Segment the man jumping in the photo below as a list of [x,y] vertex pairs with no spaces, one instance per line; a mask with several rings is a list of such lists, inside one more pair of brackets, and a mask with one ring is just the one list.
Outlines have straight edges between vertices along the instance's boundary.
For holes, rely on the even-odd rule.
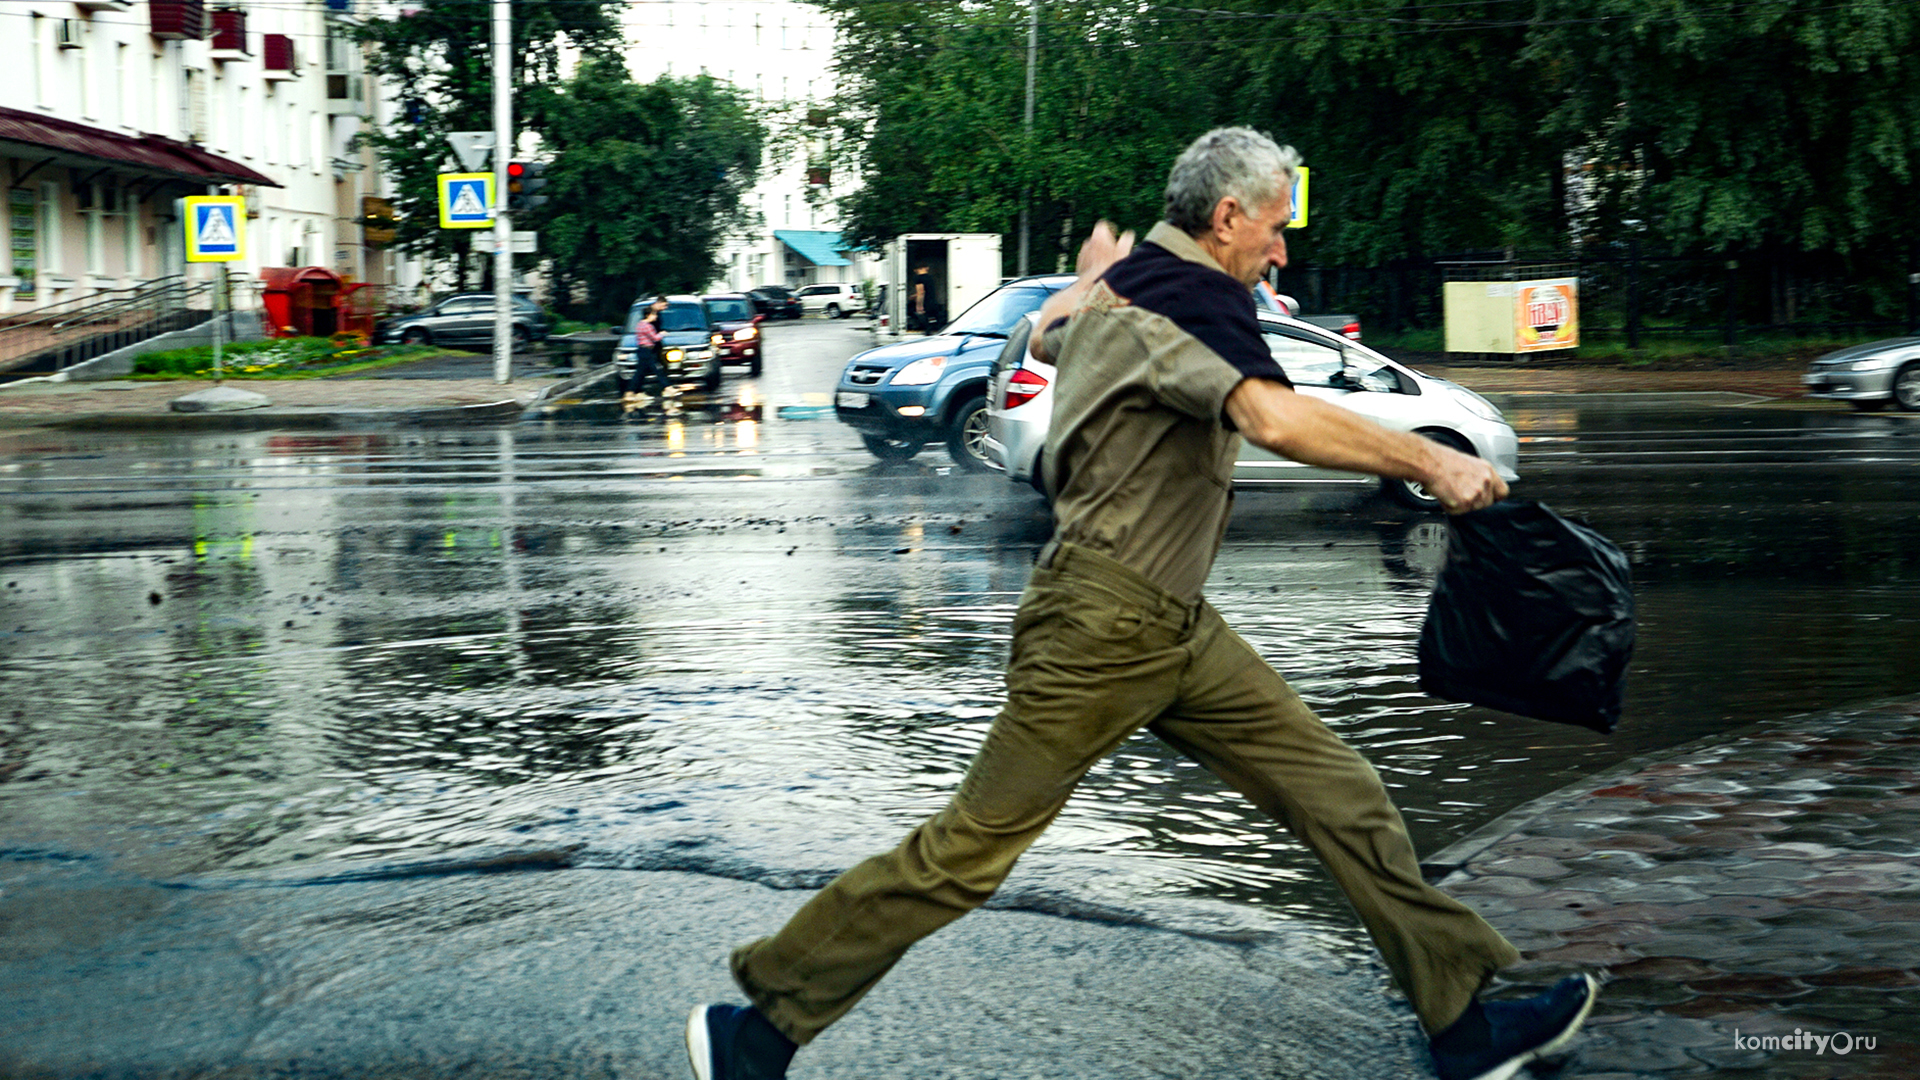
[[986,902],[1089,769],[1143,727],[1209,768],[1308,845],[1345,893],[1425,1028],[1441,1080],[1500,1080],[1570,1040],[1594,1003],[1595,980],[1575,975],[1533,999],[1481,1002],[1477,992],[1519,953],[1473,911],[1424,882],[1404,824],[1373,767],[1339,739],[1201,596],[1230,515],[1232,467],[1242,438],[1305,464],[1420,481],[1451,514],[1485,507],[1506,495],[1506,486],[1489,463],[1296,392],[1262,340],[1250,288],[1270,266],[1284,266],[1297,153],[1248,128],[1219,128],[1199,138],[1172,166],[1164,218],[1137,248],[1102,221],[1080,252],[1077,281],[1044,305],[1030,350],[1057,365],[1056,396],[1044,459],[1057,527],[1040,554],[1014,620],[1006,700],[952,801],[890,851],[851,868],[808,901],[776,935],[735,949],[730,967],[752,1006],[700,1005],[688,1020],[687,1043],[698,1080],[778,1080],[795,1052],[853,1007],[917,941]]

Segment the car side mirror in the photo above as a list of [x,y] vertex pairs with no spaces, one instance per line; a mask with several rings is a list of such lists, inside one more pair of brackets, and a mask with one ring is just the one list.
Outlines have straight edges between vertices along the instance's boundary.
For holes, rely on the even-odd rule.
[[757,325],[764,321],[767,316],[763,313],[761,314],[755,314],[752,319],[752,322]]

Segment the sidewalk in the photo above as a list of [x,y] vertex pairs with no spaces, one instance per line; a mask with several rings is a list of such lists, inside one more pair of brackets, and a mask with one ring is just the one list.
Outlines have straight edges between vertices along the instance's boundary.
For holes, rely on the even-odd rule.
[[[556,379],[554,369],[518,362],[511,382],[501,386],[491,378],[491,357],[436,358],[352,376],[298,380],[188,380],[24,381],[0,385],[0,428],[58,427],[97,430],[257,430],[271,428],[326,428],[392,424],[433,425],[512,422],[534,404],[576,391],[612,373],[606,365]],[[260,393],[272,403],[266,407],[226,412],[174,412],[169,405],[174,399],[218,385]]]
[[[1565,1076],[1596,1080],[1696,1075],[1706,1068],[1769,1078],[1900,1078],[1920,1077],[1920,698],[1762,724],[1627,763],[1521,807],[1426,860],[1429,876],[1486,917],[1526,955],[1507,975],[1534,985],[1580,969],[1604,974],[1608,984]],[[1800,1033],[1830,1037],[1827,1045],[1764,1042]]]

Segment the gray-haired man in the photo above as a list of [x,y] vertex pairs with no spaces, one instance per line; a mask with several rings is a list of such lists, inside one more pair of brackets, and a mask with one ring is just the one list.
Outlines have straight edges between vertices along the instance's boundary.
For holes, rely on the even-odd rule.
[[1015,615],[1006,701],[953,800],[891,851],[848,870],[803,906],[778,934],[734,950],[732,972],[753,1005],[696,1007],[686,1037],[699,1080],[781,1078],[793,1053],[851,1008],[915,942],[985,902],[1094,764],[1143,727],[1205,765],[1285,825],[1320,858],[1352,903],[1426,1029],[1442,1080],[1500,1079],[1569,1039],[1592,1005],[1594,982],[1581,975],[1527,1001],[1479,1003],[1476,992],[1518,953],[1475,913],[1424,883],[1403,823],[1373,768],[1335,736],[1200,595],[1229,518],[1231,471],[1241,437],[1305,463],[1421,481],[1451,513],[1486,507],[1507,491],[1491,465],[1420,437],[1388,430],[1337,407],[1297,394],[1261,339],[1250,288],[1270,265],[1283,265],[1296,153],[1247,128],[1221,128],[1200,137],[1172,167],[1165,218],[1137,249],[1102,222],[1080,252],[1078,280],[1046,303],[1030,348],[1059,367],[1045,462],[1056,522]]

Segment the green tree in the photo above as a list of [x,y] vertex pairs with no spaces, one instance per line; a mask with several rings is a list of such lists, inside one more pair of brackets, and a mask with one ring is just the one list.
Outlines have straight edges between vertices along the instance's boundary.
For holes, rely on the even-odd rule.
[[[493,130],[490,0],[416,0],[394,18],[366,20],[357,33],[369,46],[368,67],[390,90],[400,106],[394,121],[363,136],[380,152],[382,164],[396,183],[397,247],[435,261],[456,260],[461,287],[466,285],[472,230],[440,230],[436,176],[452,158],[448,132]],[[512,5],[511,51],[517,123],[539,132],[538,120],[522,106],[528,94],[557,82],[565,49],[596,55],[608,52],[618,43],[617,0],[525,0]]]
[[555,159],[548,170],[550,203],[534,216],[559,298],[584,318],[617,320],[639,292],[684,292],[702,288],[724,270],[717,256],[726,236],[749,222],[742,198],[754,183],[768,135],[739,90],[705,76],[635,84],[618,58],[588,59],[568,82],[530,100]]

